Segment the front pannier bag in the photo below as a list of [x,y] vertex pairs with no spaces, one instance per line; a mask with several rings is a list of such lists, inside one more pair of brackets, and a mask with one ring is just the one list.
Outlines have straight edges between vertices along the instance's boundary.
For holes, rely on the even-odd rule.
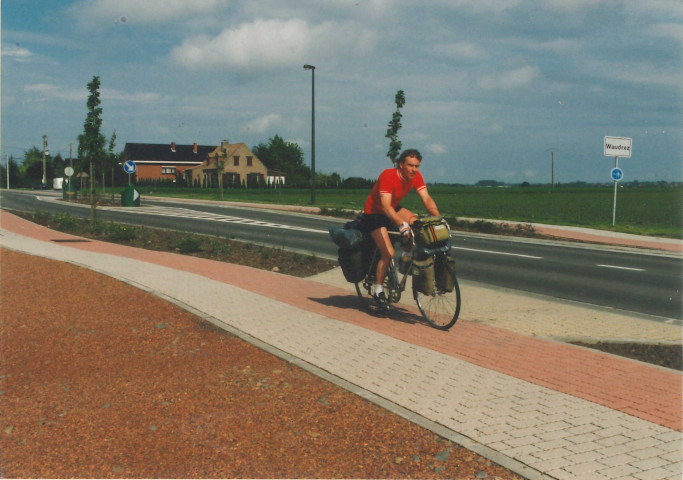
[[414,221],[413,228],[415,236],[415,241],[418,246],[423,247],[445,244],[450,238],[450,233],[448,225],[444,219],[440,217],[425,217]]
[[427,257],[423,259],[414,259],[412,266],[413,270],[412,275],[413,288],[424,295],[432,295],[436,292],[434,257]]
[[438,288],[444,292],[452,292],[454,288],[455,268],[455,260],[447,255],[438,255],[435,261],[435,281]]

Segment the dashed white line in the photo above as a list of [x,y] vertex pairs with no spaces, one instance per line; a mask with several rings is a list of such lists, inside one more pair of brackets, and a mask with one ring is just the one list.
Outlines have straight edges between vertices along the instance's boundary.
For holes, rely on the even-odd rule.
[[461,247],[452,247],[452,249],[471,251],[476,252],[493,254],[511,256],[526,258],[535,259],[543,259],[543,257],[535,256],[505,252],[493,251],[477,249]]
[[598,264],[597,266],[600,267],[616,269],[632,271],[639,271],[641,272],[646,270],[644,269],[619,266],[602,264]]

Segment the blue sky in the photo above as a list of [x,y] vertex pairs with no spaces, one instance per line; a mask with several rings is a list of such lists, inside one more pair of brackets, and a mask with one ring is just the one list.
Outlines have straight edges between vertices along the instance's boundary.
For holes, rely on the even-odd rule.
[[75,152],[86,114],[87,84],[95,75],[100,76],[104,135],[117,134],[117,151],[130,142],[218,145],[222,139],[254,146],[277,134],[300,145],[310,163],[311,123],[311,72],[302,68],[305,63],[315,65],[316,121],[316,170],[372,178],[391,164],[386,156],[389,141],[384,137],[397,90],[404,90],[406,98],[400,135],[404,148],[418,148],[423,154],[422,171],[428,181],[473,183],[486,178],[512,183],[549,183],[553,150],[555,182],[607,181],[615,159],[603,156],[604,136],[632,137],[633,157],[619,160],[625,180],[683,180],[683,3],[679,0],[444,0],[417,2],[410,0],[88,0],[3,0],[2,9],[2,161],[8,154],[20,159],[30,146],[42,147],[42,137],[47,134],[50,153],[68,157],[71,142]]

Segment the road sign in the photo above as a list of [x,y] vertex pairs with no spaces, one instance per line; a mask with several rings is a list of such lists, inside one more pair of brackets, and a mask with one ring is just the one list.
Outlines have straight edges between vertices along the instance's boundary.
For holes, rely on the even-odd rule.
[[136,169],[136,165],[134,161],[128,160],[123,164],[123,168],[124,172],[130,175],[131,174],[135,173]]
[[613,168],[611,171],[610,175],[612,180],[616,182],[619,182],[623,177],[623,172],[621,168]]
[[632,145],[632,139],[627,137],[612,137],[604,136],[604,156],[617,157],[631,157]]
[[73,167],[67,166],[64,171],[64,173],[67,177],[71,177],[74,173],[74,169],[72,168]]

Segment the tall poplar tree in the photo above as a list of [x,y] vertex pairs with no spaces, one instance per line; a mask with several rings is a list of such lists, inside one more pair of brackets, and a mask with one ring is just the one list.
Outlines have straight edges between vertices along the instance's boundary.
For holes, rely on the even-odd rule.
[[84,123],[83,133],[78,136],[78,150],[79,166],[82,171],[91,164],[96,170],[100,170],[106,155],[105,150],[106,139],[101,132],[102,122],[102,112],[99,89],[100,87],[100,80],[98,76],[94,76],[91,82],[86,85],[90,93],[87,102],[87,114]]
[[403,90],[398,90],[395,96],[396,109],[392,116],[392,118],[388,124],[388,128],[385,137],[386,138],[390,139],[389,149],[386,156],[395,164],[401,151],[402,144],[398,136],[398,132],[402,126],[401,121],[402,115],[399,110],[405,105],[405,95]]
[[98,76],[94,76],[92,80],[87,86],[90,93],[87,102],[87,107],[88,111],[84,123],[84,130],[82,134],[78,136],[78,146],[79,168],[82,172],[87,165],[89,168],[91,199],[91,221],[94,221],[94,209],[95,203],[92,195],[94,176],[94,169],[101,170],[104,162],[106,153],[104,149],[106,141],[105,137],[101,132],[102,120],[101,116],[102,112],[99,90],[100,86],[100,80]]

